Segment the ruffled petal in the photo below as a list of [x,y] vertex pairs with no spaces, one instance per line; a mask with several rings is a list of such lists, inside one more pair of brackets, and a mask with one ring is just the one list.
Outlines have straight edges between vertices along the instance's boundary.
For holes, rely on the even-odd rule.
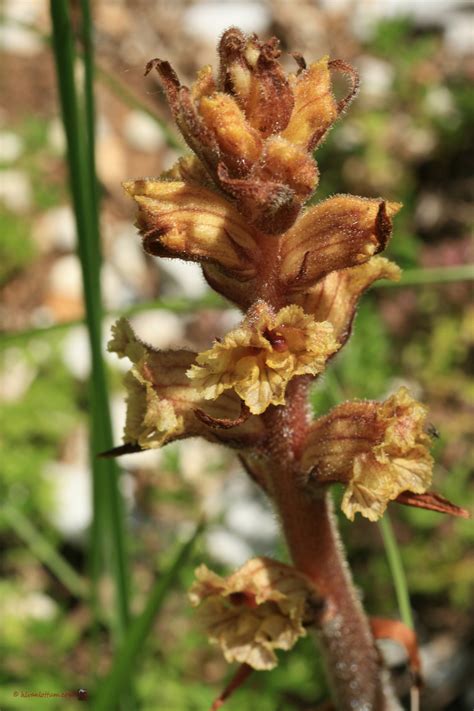
[[318,419],[312,426],[302,455],[301,466],[315,485],[323,485],[333,482],[343,482],[346,486],[341,509],[352,521],[357,511],[373,522],[382,516],[388,503],[407,491],[417,494],[425,493],[431,484],[433,461],[428,448],[431,440],[424,430],[426,418],[426,409],[411,397],[405,387],[384,402],[364,401],[345,403],[335,408],[326,416]]
[[261,557],[250,560],[234,573],[226,578],[217,575],[203,565],[196,570],[196,580],[189,593],[191,604],[198,608],[198,615],[212,642],[217,643],[221,648],[227,661],[244,663],[258,670],[272,669],[278,664],[274,649],[290,650],[299,638],[306,635],[304,624],[308,604],[314,596],[314,591],[306,577],[289,566]]
[[198,355],[195,364],[188,370],[188,376],[206,399],[214,399],[228,389],[232,389],[242,398],[252,414],[261,414],[270,405],[283,405],[287,383],[295,376],[306,374],[316,375],[323,370],[327,358],[338,349],[338,344],[334,339],[331,325],[326,322],[317,323],[297,306],[287,306],[275,315],[265,304],[261,303],[253,316],[246,319],[239,327],[228,333],[222,341],[216,342],[212,348]]
[[[130,359],[134,365],[124,379],[127,392],[127,413],[123,439],[125,444],[137,445],[139,449],[157,448],[177,438],[200,435],[211,441],[221,441],[238,448],[256,442],[262,434],[262,425],[257,418],[241,418],[241,401],[233,391],[225,393],[213,402],[208,404],[204,403],[202,395],[187,378],[186,373],[197,355],[189,350],[157,351],[138,340],[128,322],[122,318],[113,326],[111,339],[108,346],[109,351]],[[236,427],[219,429],[212,426],[213,421],[237,422]],[[196,410],[204,412],[204,417],[196,416]]]

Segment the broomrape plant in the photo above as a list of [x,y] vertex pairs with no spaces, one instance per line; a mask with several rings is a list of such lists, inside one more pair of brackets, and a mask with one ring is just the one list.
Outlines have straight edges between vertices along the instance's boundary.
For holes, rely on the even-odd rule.
[[[155,58],[147,65],[146,73],[156,69],[177,125],[193,153],[158,178],[128,181],[123,185],[138,207],[138,226],[146,253],[199,262],[208,285],[242,309],[242,323],[201,354],[186,350],[158,351],[140,341],[124,318],[116,322],[108,349],[133,363],[126,380],[128,406],[123,445],[114,454],[160,447],[174,440],[197,435],[234,449],[252,480],[269,496],[277,511],[294,567],[261,557],[251,560],[225,579],[201,565],[189,595],[212,641],[220,646],[227,661],[245,664],[245,669],[270,670],[277,664],[276,649],[289,650],[310,628],[317,632],[338,709],[374,710],[399,708],[373,638],[380,626],[369,624],[354,589],[330,503],[330,485],[339,481],[345,488],[341,509],[351,521],[357,512],[374,522],[381,517],[390,501],[461,515],[465,512],[430,491],[433,463],[424,407],[403,387],[385,401],[346,401],[313,422],[308,404],[308,389],[348,340],[359,297],[376,279],[399,279],[400,268],[380,255],[391,236],[392,218],[402,206],[382,200],[340,195],[303,209],[318,184],[318,169],[312,154],[357,93],[359,79],[354,69],[341,61],[324,58],[308,66],[302,56],[294,54],[298,71],[287,76],[279,63],[280,52],[275,38],[262,42],[231,27],[219,43],[220,66],[216,79],[210,66],[203,67],[191,89],[182,85],[169,63]],[[338,102],[332,92],[332,72],[346,74],[351,87],[347,96]]]

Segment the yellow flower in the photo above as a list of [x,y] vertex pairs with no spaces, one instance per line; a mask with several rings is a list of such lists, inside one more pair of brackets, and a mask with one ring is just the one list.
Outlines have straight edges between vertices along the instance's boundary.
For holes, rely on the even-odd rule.
[[158,351],[139,341],[127,321],[122,318],[112,327],[112,337],[108,345],[108,350],[117,353],[121,358],[126,357],[134,364],[124,380],[127,392],[127,412],[123,439],[125,444],[134,445],[141,449],[157,448],[177,438],[200,435],[211,441],[222,441],[238,448],[258,439],[261,433],[261,423],[255,418],[250,418],[228,431],[212,427],[212,423],[238,421],[242,403],[233,392],[225,393],[203,411],[204,402],[201,394],[187,378],[186,373],[196,357],[195,352],[180,350]]
[[425,493],[431,484],[433,461],[428,449],[431,440],[425,432],[426,409],[410,396],[406,388],[402,388],[382,404],[373,401],[345,403],[335,408],[326,416],[318,419],[312,426],[302,458],[302,468],[309,473],[314,484],[325,484],[337,481],[343,482],[346,486],[341,508],[352,521],[357,511],[373,522],[383,515],[388,503],[407,491],[417,494]]
[[216,342],[212,348],[198,355],[195,363],[187,373],[205,399],[214,399],[228,389],[233,389],[245,403],[252,414],[262,414],[270,404],[277,405],[284,404],[286,386],[294,376],[306,374],[316,375],[324,369],[327,358],[337,350],[338,345],[333,336],[333,327],[327,322],[318,323],[298,306],[291,305],[274,314],[266,304],[261,301],[253,315],[247,317],[241,325],[227,334],[221,342]]
[[220,577],[202,564],[196,571],[196,580],[189,593],[191,604],[199,607],[198,614],[212,642],[219,644],[227,661],[244,663],[258,670],[270,670],[278,664],[274,649],[290,650],[298,639],[306,634],[303,623],[314,592],[305,576],[288,566],[263,557],[250,560],[227,578]]

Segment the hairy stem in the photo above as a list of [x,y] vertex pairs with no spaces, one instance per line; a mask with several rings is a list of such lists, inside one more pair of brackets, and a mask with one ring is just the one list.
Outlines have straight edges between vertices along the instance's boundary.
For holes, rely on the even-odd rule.
[[325,602],[325,609],[320,623],[319,636],[330,682],[338,709],[342,711],[386,711],[399,708],[384,678],[385,672],[365,615],[354,587],[332,511],[332,503],[327,493],[322,491],[319,498],[308,496],[301,484],[301,474],[298,468],[298,454],[308,423],[306,408],[307,380],[295,379],[288,390],[287,406],[270,409],[265,413],[268,429],[272,434],[269,445],[272,456],[270,466],[272,495],[279,514],[289,549],[296,567],[311,579],[317,593]]

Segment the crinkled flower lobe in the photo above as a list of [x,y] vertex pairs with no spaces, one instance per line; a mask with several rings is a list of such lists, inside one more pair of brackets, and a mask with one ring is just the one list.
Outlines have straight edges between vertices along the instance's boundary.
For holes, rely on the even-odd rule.
[[220,646],[227,661],[244,663],[258,670],[273,669],[277,664],[276,649],[290,650],[298,639],[306,634],[304,623],[314,591],[306,577],[291,567],[263,557],[250,560],[230,576],[223,578],[202,565],[196,571],[196,580],[189,593],[191,604],[199,607],[198,614],[210,640]]
[[232,389],[242,398],[252,414],[261,414],[270,405],[284,405],[286,386],[293,377],[306,374],[315,375],[323,370],[328,357],[337,350],[338,344],[334,338],[332,325],[327,322],[317,322],[296,305],[285,307],[275,314],[262,301],[252,315],[246,318],[240,326],[227,334],[222,341],[216,342],[211,349],[199,354],[187,374],[206,399],[214,399],[228,389]]
[[373,522],[382,516],[388,503],[406,491],[418,494],[426,492],[431,483],[433,462],[429,453],[430,437],[425,433],[426,408],[412,398],[406,388],[401,388],[383,404],[371,401],[358,401],[346,403],[335,408],[326,416],[318,419],[312,426],[302,459],[302,469],[312,472],[310,479],[316,484],[324,484],[336,481],[344,482],[346,488],[342,503],[342,510],[351,521],[358,512]]
[[255,418],[248,419],[230,432],[209,427],[209,423],[218,422],[237,421],[241,409],[239,399],[233,391],[223,394],[203,410],[204,404],[202,394],[185,375],[197,355],[193,352],[184,350],[157,351],[139,340],[128,322],[122,318],[112,327],[112,337],[108,345],[109,351],[117,353],[121,358],[127,357],[132,363],[132,367],[125,377],[125,384],[127,392],[127,412],[123,438],[125,444],[137,445],[141,449],[157,448],[177,438],[200,435],[212,441],[222,441],[238,448],[258,439],[261,433],[261,423]]

